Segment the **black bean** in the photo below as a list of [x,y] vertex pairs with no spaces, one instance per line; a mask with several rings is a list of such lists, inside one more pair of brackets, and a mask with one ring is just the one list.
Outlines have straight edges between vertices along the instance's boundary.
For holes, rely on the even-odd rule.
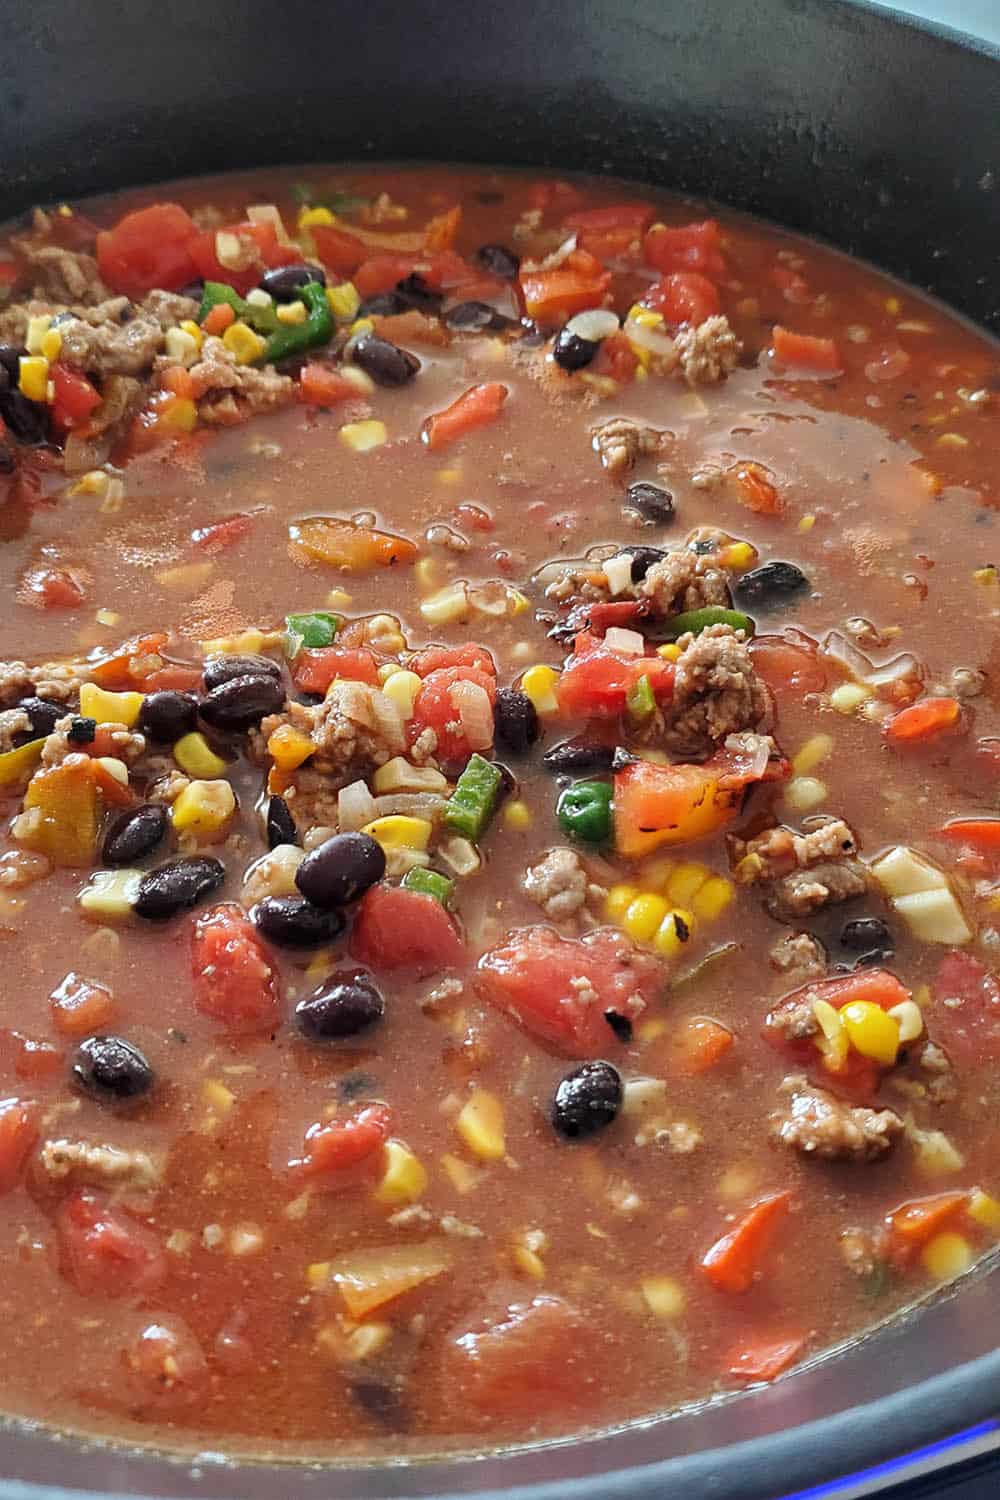
[[494,712],[495,736],[498,743],[514,755],[524,755],[539,738],[540,728],[538,713],[530,698],[522,691],[504,686],[497,691]]
[[583,338],[569,331],[568,327],[564,327],[559,333],[553,346],[553,359],[563,369],[570,372],[580,369],[590,364],[596,356],[600,348],[601,343]]
[[19,377],[19,358],[25,351],[23,347],[7,343],[0,343],[0,367],[6,374],[11,387],[16,387]]
[[359,832],[346,832],[333,835],[308,854],[295,871],[295,883],[300,893],[316,906],[323,908],[337,908],[355,901],[372,885],[384,877],[386,869],[386,857],[381,845],[369,835]]
[[134,908],[137,915],[150,920],[164,920],[190,908],[217,889],[225,879],[225,866],[214,856],[198,855],[179,857],[168,861],[143,875],[138,884]]
[[357,311],[357,318],[383,316],[392,316],[402,313],[406,306],[402,297],[397,292],[387,292],[377,293],[361,302]]
[[561,1080],[554,1097],[551,1115],[552,1123],[559,1133],[571,1139],[584,1137],[610,1124],[618,1114],[622,1099],[622,1084],[618,1070],[606,1061],[597,1060],[585,1063],[570,1072]]
[[875,948],[886,948],[891,950],[893,946],[892,933],[884,920],[873,915],[848,921],[842,929],[840,939],[843,946],[853,951],[863,952]]
[[57,721],[66,715],[66,705],[34,696],[20,700],[16,706],[26,713],[31,724],[32,738],[37,738],[52,733]]
[[285,701],[285,691],[283,683],[272,676],[250,673],[224,682],[210,691],[200,704],[201,717],[212,727],[224,731],[237,731],[249,729],[267,715],[280,711]]
[[103,861],[111,865],[130,865],[151,853],[161,841],[167,831],[169,820],[167,808],[163,804],[149,803],[122,812],[111,823],[105,836],[103,847]]
[[631,581],[635,583],[643,580],[650,569],[656,563],[662,561],[667,554],[664,549],[651,546],[628,546],[622,550],[632,557],[631,572]]
[[234,678],[247,675],[270,676],[279,681],[283,675],[281,665],[267,656],[246,654],[240,655],[221,654],[207,659],[202,670],[205,687],[209,691]]
[[314,264],[292,264],[268,270],[261,279],[260,286],[277,302],[291,302],[296,300],[302,287],[313,282],[326,286],[326,274],[321,266]]
[[345,924],[343,915],[337,910],[324,910],[315,906],[303,896],[266,897],[251,910],[251,917],[261,933],[271,941],[281,946],[296,947],[311,947],[330,943],[342,933]]
[[369,980],[359,979],[329,981],[308,998],[296,1005],[295,1016],[300,1029],[309,1039],[321,1041],[351,1037],[368,1028],[380,1020],[384,1014],[385,1004],[383,996]]
[[653,483],[642,481],[630,485],[627,491],[626,503],[649,524],[666,524],[673,519],[674,512],[673,497],[669,491]]
[[[14,473],[16,468],[16,459],[14,451],[10,443],[0,440],[0,475],[8,476]],[[0,384],[4,377],[0,373]]]
[[498,244],[487,244],[476,250],[476,258],[485,269],[504,279],[512,280],[517,276],[520,268],[520,258],[512,251],[506,247]]
[[744,574],[737,583],[734,590],[735,599],[742,604],[779,604],[811,586],[809,579],[795,564],[786,561],[772,560]]
[[439,309],[443,300],[442,293],[435,291],[419,273],[414,272],[396,283],[395,290],[406,308],[433,313]]
[[138,728],[148,738],[161,743],[174,743],[194,728],[197,719],[198,701],[194,694],[177,690],[164,689],[150,694],[145,698],[139,714]]
[[268,800],[266,816],[266,833],[269,850],[283,844],[298,845],[298,837],[296,825],[287,804],[281,796],[274,794]]
[[13,437],[20,443],[31,445],[40,445],[47,442],[50,434],[49,419],[49,409],[47,405],[30,401],[15,387],[0,395],[0,413]]
[[67,738],[71,743],[80,744],[89,744],[96,738],[97,720],[88,717],[74,716],[67,731]]
[[126,1039],[112,1035],[92,1036],[82,1042],[76,1052],[72,1065],[72,1074],[75,1084],[86,1093],[103,1102],[119,1102],[133,1100],[149,1092],[155,1081],[154,1072],[142,1052]]
[[374,334],[367,334],[353,346],[352,360],[368,374],[377,385],[388,387],[401,386],[413,378],[420,368],[420,360],[411,353]]
[[606,772],[612,769],[616,747],[606,743],[581,739],[571,739],[554,746],[543,755],[542,762],[546,770],[554,774],[572,774],[589,771]]
[[488,303],[477,301],[464,301],[448,308],[443,315],[446,325],[453,329],[468,331],[500,331],[515,326],[515,322],[498,311]]

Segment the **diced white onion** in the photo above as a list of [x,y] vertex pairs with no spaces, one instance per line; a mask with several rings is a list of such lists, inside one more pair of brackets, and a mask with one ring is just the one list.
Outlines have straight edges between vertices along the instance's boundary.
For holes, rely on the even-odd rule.
[[449,689],[449,695],[459,717],[465,737],[474,751],[488,748],[493,744],[494,724],[493,708],[486,690],[477,683],[463,681],[455,684]]
[[358,831],[376,818],[375,801],[366,783],[362,780],[358,780],[341,789],[338,794],[338,820],[341,831]]
[[251,223],[270,224],[274,226],[279,243],[292,244],[278,209],[274,204],[248,206],[246,213],[247,220]]
[[639,632],[619,627],[613,626],[606,631],[604,639],[606,644],[609,649],[635,655],[644,655],[646,643],[644,636]]
[[899,1043],[904,1045],[915,1040],[923,1033],[924,1027],[923,1016],[919,1006],[913,1000],[906,1000],[891,1008],[887,1013],[896,1020],[899,1027]]
[[244,269],[248,262],[246,247],[236,234],[226,230],[218,230],[215,237],[215,254],[219,262],[224,268],[234,270]]
[[630,320],[625,325],[625,332],[629,341],[655,354],[670,357],[675,353],[676,346],[673,339],[659,328]]
[[619,331],[619,321],[616,314],[606,309],[591,309],[580,312],[570,319],[566,326],[566,332],[589,342],[599,342]]
[[445,800],[442,796],[427,792],[399,793],[381,795],[375,798],[373,819],[395,815],[425,818],[432,821],[440,814]]
[[546,271],[558,268],[577,248],[577,237],[574,233],[542,260],[538,261],[527,260],[523,262],[523,269],[531,272]]
[[921,680],[921,669],[917,658],[910,653],[902,653],[887,663],[872,669],[865,680],[871,686],[876,688],[907,679]]
[[466,838],[454,837],[442,842],[438,847],[437,853],[442,862],[457,876],[466,877],[475,873],[481,867],[481,858],[474,844]]
[[604,565],[604,570],[610,592],[614,597],[622,594],[631,584],[631,576],[633,559],[631,555],[626,553],[622,553],[608,559]]

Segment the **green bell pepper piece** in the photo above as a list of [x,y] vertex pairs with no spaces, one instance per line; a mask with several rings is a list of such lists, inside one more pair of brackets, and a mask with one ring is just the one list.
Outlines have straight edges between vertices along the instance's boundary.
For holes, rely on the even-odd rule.
[[565,788],[559,797],[556,810],[558,824],[564,833],[580,842],[597,845],[610,843],[612,833],[612,810],[613,788],[611,783],[600,781],[582,781]]
[[749,639],[754,633],[755,627],[753,620],[744,613],[718,606],[711,606],[689,611],[670,618],[665,625],[665,634],[667,639],[676,639],[686,633],[698,634],[709,626],[720,624],[727,624],[735,630],[743,630]]
[[321,649],[333,643],[341,623],[340,616],[325,612],[311,612],[286,616],[283,646],[287,658],[294,659],[302,649]]
[[230,305],[237,317],[244,317],[247,311],[247,305],[244,299],[228,284],[208,280],[204,284],[202,301],[195,319],[200,325],[213,308],[221,304]]
[[458,780],[452,796],[445,805],[441,820],[449,830],[474,842],[481,837],[496,807],[502,778],[500,769],[474,752]]
[[306,304],[307,316],[304,322],[299,324],[280,324],[268,339],[263,358],[267,362],[275,362],[304,353],[311,349],[327,343],[333,338],[335,330],[334,320],[327,300],[325,288],[319,282],[309,282],[299,290],[298,298]]
[[431,896],[447,909],[451,905],[455,884],[453,880],[435,871],[423,867],[415,866],[408,871],[402,881],[402,886],[407,889]]
[[654,694],[648,677],[644,674],[638,678],[628,690],[626,698],[626,706],[630,718],[636,722],[640,722],[650,718],[655,711],[656,706]]

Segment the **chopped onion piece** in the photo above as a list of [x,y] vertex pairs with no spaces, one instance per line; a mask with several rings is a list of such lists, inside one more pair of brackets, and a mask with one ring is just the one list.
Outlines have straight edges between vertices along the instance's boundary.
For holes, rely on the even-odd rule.
[[470,840],[456,836],[443,841],[438,847],[437,853],[442,862],[457,876],[466,877],[475,873],[481,867],[481,858],[475,846]]
[[873,667],[872,662],[851,642],[840,632],[830,631],[819,648],[819,654],[827,658],[841,667],[847,675],[861,682],[867,682]]
[[612,625],[606,632],[604,640],[609,649],[629,654],[642,656],[645,652],[646,643],[644,636],[639,632]]
[[530,272],[546,271],[558,268],[577,248],[577,237],[574,233],[543,259],[539,261],[525,260],[522,264],[522,268]]
[[464,735],[473,750],[483,750],[492,746],[494,735],[494,718],[492,705],[485,689],[476,682],[460,681],[449,688],[449,695],[459,717]]
[[376,818],[375,801],[366,783],[360,779],[340,789],[338,796],[338,823],[341,831],[358,831]]
[[441,796],[431,792],[400,792],[376,796],[374,800],[374,818],[399,815],[425,818],[432,821],[438,817],[444,805],[445,799]]
[[907,679],[921,680],[922,674],[920,663],[911,653],[902,653],[887,663],[872,669],[865,680],[871,686],[876,688]]
[[286,229],[277,206],[273,204],[249,205],[246,210],[247,221],[251,223],[270,224],[274,226],[277,238],[280,243],[287,244],[293,243]]
[[661,329],[630,320],[626,322],[624,330],[630,342],[639,346],[655,354],[670,357],[676,353],[675,341]]
[[605,561],[604,570],[610,592],[614,596],[620,595],[630,587],[632,579],[632,567],[633,559],[631,555],[626,553],[621,553]]
[[924,1028],[923,1016],[919,1006],[913,1000],[906,1000],[891,1008],[887,1013],[896,1020],[899,1027],[899,1045],[904,1045],[915,1040],[922,1035]]
[[619,321],[616,314],[606,309],[589,309],[581,312],[572,317],[566,325],[566,332],[589,342],[599,342],[619,331]]
[[249,263],[248,249],[236,233],[226,230],[218,230],[215,236],[215,254],[220,264],[225,268],[231,270],[245,270]]

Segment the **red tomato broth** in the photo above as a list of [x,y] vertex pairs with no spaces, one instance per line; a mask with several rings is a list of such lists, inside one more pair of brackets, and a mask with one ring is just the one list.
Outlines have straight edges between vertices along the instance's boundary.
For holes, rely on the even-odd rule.
[[[309,954],[267,945],[282,1000],[273,1026],[269,986],[252,1025],[227,1031],[228,989],[199,1008],[189,946],[197,917],[242,898],[242,869],[265,849],[255,811],[264,772],[241,755],[230,767],[243,853],[228,854],[226,883],[188,917],[118,926],[118,945],[96,943],[74,902],[88,871],[60,869],[26,888],[0,921],[15,934],[0,1025],[59,1048],[66,1061],[28,1076],[2,1051],[2,1094],[48,1109],[72,1101],[73,1113],[41,1126],[40,1140],[64,1137],[168,1155],[161,1185],[116,1200],[166,1257],[155,1287],[111,1298],[60,1273],[56,1224],[74,1192],[108,1190],[16,1163],[0,1235],[7,1271],[0,1390],[6,1409],[70,1427],[172,1445],[287,1454],[412,1453],[545,1437],[630,1419],[723,1389],[855,1334],[921,1295],[932,1283],[918,1261],[879,1287],[846,1271],[839,1238],[848,1229],[874,1232],[899,1205],[941,1190],[1000,1192],[995,1166],[994,1018],[987,1009],[984,1064],[968,1009],[940,1027],[960,1072],[958,1098],[919,1108],[922,1127],[944,1130],[965,1157],[961,1170],[931,1181],[908,1144],[880,1164],[819,1163],[771,1143],[767,1118],[791,1064],[760,1036],[766,1014],[794,986],[771,969],[766,953],[783,931],[747,889],[667,961],[628,1042],[603,1033],[562,1048],[492,1003],[462,966],[459,992],[425,1004],[442,971],[378,965],[379,936],[335,945],[334,967],[374,974],[388,1002],[379,1027],[332,1045],[309,1043],[291,1020],[295,1004],[314,990]],[[611,286],[620,313],[666,276],[707,276],[747,353],[726,381],[691,394],[681,382],[625,377],[619,394],[592,405],[479,340],[442,352],[414,346],[423,366],[412,383],[367,398],[391,440],[360,454],[337,438],[368,409],[345,397],[329,409],[302,404],[139,454],[126,466],[122,508],[57,495],[66,481],[47,472],[27,530],[5,542],[0,565],[9,588],[41,566],[86,578],[86,599],[47,610],[19,600],[4,619],[4,659],[42,661],[166,630],[165,662],[200,660],[199,642],[314,609],[399,615],[411,646],[483,644],[506,687],[532,662],[559,664],[563,654],[531,612],[430,626],[421,615],[422,586],[408,563],[347,574],[289,555],[288,523],[307,517],[364,513],[435,560],[435,584],[503,576],[523,587],[540,564],[603,543],[677,545],[690,528],[712,524],[806,570],[812,588],[779,608],[747,606],[764,638],[793,628],[816,640],[861,615],[885,635],[859,647],[880,662],[910,650],[948,693],[952,668],[984,671],[987,691],[965,704],[963,732],[899,749],[861,715],[838,715],[818,700],[842,679],[837,671],[764,647],[760,671],[776,694],[778,742],[790,756],[817,732],[833,736],[835,749],[813,772],[872,857],[892,843],[914,843],[952,872],[958,849],[934,841],[947,819],[995,811],[995,772],[975,742],[999,734],[1000,660],[981,630],[996,590],[972,575],[990,562],[996,515],[997,398],[976,405],[956,393],[994,387],[996,348],[938,306],[829,250],[733,214],[720,213],[721,249],[707,239],[694,261],[663,252],[641,281],[632,268]],[[403,205],[408,218],[365,226],[350,210],[338,222],[349,234],[409,233],[461,201],[458,257],[494,242],[543,258],[574,212],[647,200],[671,227],[702,223],[715,210],[611,182],[581,182],[575,196],[550,191],[538,238],[512,235],[538,198],[534,178],[465,169],[350,169],[332,175],[346,191]],[[533,820],[525,830],[499,813],[482,842],[484,871],[457,882],[456,919],[469,963],[543,917],[519,886],[525,867],[567,840],[554,817],[556,789],[535,753],[510,764]],[[288,1166],[329,1111],[341,1125],[373,1099],[391,1108],[391,1133],[418,1155],[429,1176],[414,1225],[393,1226],[367,1174],[310,1195]],[[113,1110],[70,1087],[70,1045],[52,1024],[49,998],[71,970],[114,995],[114,1029],[143,1050],[159,1080],[150,1097]],[[417,1243],[444,1238],[450,1267],[367,1316],[392,1328],[385,1346],[361,1364],[344,1358],[341,1294],[309,1284],[307,1270],[363,1248]],[[669,1125],[690,1125],[697,1146],[648,1139],[630,1115],[584,1141],[560,1140],[548,1120],[553,1092],[579,1056],[609,1059],[624,1075],[667,1078]],[[103,229],[146,202],[216,203],[226,224],[242,223],[247,203],[276,203],[295,234],[290,174],[260,173],[99,201],[86,210]],[[745,1291],[719,1292],[696,1264],[758,1201],[788,1191],[791,1206]],[[948,949],[920,944],[875,896],[824,917],[832,958],[851,963],[833,939],[843,920],[872,912],[890,921],[896,951],[886,965],[913,992],[928,984],[927,1029],[935,1036],[934,980]],[[606,473],[591,446],[590,427],[618,413],[675,434],[669,451],[621,478]],[[729,875],[725,834],[756,832],[774,817],[798,827],[779,783],[754,788],[725,829],[662,854]],[[503,1100],[508,1162],[479,1162],[459,1140],[454,1118],[474,1087]],[[429,449],[426,423],[474,387],[501,382],[508,392],[498,416]],[[748,510],[734,490],[693,485],[698,467],[761,465],[782,498],[779,515]],[[786,367],[768,354],[773,326],[836,342],[843,375]],[[633,531],[621,516],[625,482],[662,482],[675,496],[674,530]],[[675,1046],[687,1023],[708,1020],[733,1035],[723,1061],[702,1070],[677,1066]],[[192,1349],[168,1390],[155,1381],[160,1324]],[[658,1276],[680,1285],[684,1307],[669,1320],[654,1313],[642,1286]],[[368,679],[392,653],[351,639],[343,645]],[[741,948],[674,993],[667,985],[727,942]],[[865,367],[902,345],[911,360],[895,379],[870,378]],[[573,1339],[572,1381],[545,1377],[552,1345]],[[536,1362],[518,1363],[531,1303],[542,1298]],[[216,548],[190,542],[246,513],[253,523]],[[433,526],[461,532],[463,552],[425,542]],[[988,932],[991,907],[968,884],[962,899]],[[636,879],[646,866],[603,864],[604,884]],[[581,725],[546,718],[543,751]],[[463,1193],[441,1162],[451,1155],[472,1171]],[[322,693],[327,669],[316,657],[302,687]],[[462,524],[462,505],[482,507],[493,529]],[[960,1218],[975,1254],[992,1234]],[[615,1382],[589,1378],[596,1361],[614,1363]],[[908,1108],[883,1080],[878,1103]],[[368,258],[418,253],[366,244]],[[522,1399],[552,1385],[552,1401]]]

